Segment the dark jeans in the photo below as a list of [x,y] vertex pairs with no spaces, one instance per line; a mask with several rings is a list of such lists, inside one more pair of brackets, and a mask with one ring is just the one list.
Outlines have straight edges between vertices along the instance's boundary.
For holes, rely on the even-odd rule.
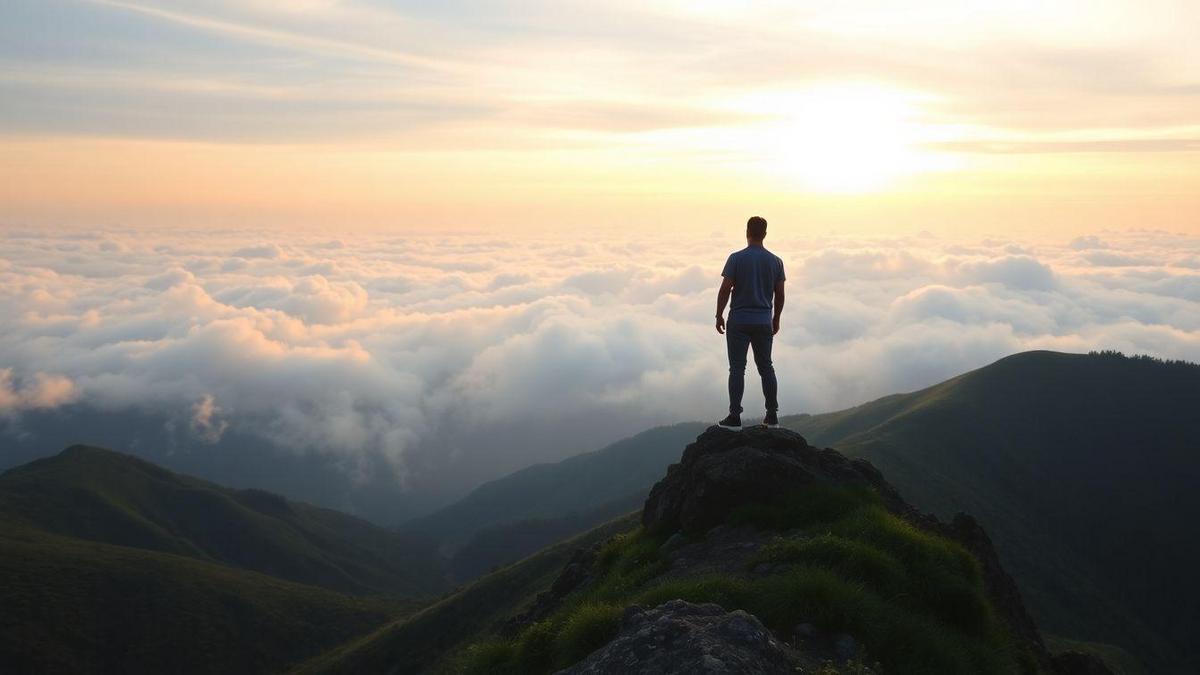
[[742,410],[741,404],[744,390],[744,374],[747,362],[747,351],[752,345],[755,363],[761,378],[767,411],[778,411],[777,392],[777,381],[771,358],[773,338],[773,327],[769,324],[741,323],[728,323],[726,327],[727,350],[730,363],[728,385],[731,413],[741,414]]

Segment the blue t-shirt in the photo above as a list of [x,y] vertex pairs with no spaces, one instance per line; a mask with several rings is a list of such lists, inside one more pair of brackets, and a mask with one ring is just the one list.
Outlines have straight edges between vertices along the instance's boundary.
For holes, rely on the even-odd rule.
[[777,282],[785,280],[784,266],[781,259],[761,246],[748,246],[744,249],[731,253],[721,275],[734,281],[731,298],[731,309],[728,322],[771,324],[772,319],[773,292]]

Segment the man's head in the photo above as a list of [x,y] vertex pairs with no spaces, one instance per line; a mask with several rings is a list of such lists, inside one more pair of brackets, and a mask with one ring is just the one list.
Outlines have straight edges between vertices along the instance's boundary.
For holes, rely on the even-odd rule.
[[767,229],[767,221],[763,218],[759,216],[754,216],[749,219],[747,223],[746,234],[748,240],[756,242],[760,242],[765,238]]

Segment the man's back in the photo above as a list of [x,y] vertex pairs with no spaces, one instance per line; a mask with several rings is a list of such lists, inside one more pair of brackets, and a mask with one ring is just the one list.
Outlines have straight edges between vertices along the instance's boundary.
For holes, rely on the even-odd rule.
[[768,324],[772,323],[772,301],[777,283],[785,280],[784,266],[781,259],[760,245],[751,245],[730,255],[722,273],[723,277],[733,280],[729,322]]

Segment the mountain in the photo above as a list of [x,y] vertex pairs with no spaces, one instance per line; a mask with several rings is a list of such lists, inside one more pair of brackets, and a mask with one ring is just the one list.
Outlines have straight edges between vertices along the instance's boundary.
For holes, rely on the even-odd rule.
[[229,673],[277,672],[417,608],[418,600],[444,586],[442,564],[429,541],[388,531],[347,515],[291,501],[261,490],[234,490],[175,473],[134,457],[97,448],[75,445],[59,454],[7,471],[0,479],[0,672],[122,673],[127,672]]
[[962,509],[973,514],[994,537],[1004,563],[1020,583],[1039,622],[1051,633],[1118,645],[1136,654],[1156,672],[1200,672],[1200,577],[1200,540],[1195,537],[1200,505],[1200,366],[1111,353],[1073,354],[1028,351],[915,393],[891,396],[841,412],[780,420],[816,443],[869,459],[916,505],[943,515]]
[[563,566],[569,562],[576,551],[609,539],[616,534],[632,530],[636,525],[636,518],[629,516],[602,525],[574,538],[557,543],[517,563],[496,571],[453,593],[417,613],[399,619],[362,638],[353,640],[308,662],[299,673],[420,673],[444,670],[455,655],[505,621],[516,609],[534,601],[537,595],[550,588]]
[[[1084,641],[1120,646],[1160,672],[1200,672],[1191,635],[1199,632],[1200,580],[1189,571],[1200,567],[1199,540],[1190,536],[1200,515],[1200,415],[1200,366],[1109,353],[1079,354],[1028,351],[914,393],[893,395],[845,411],[782,418],[783,423],[818,444],[873,461],[915,506],[946,517],[960,510],[973,514],[995,539],[1002,561],[1022,586],[1032,614],[1061,643]],[[621,487],[652,484],[669,458],[663,447],[680,447],[700,424],[655,429],[579,459],[577,465],[545,465],[491,482],[465,503],[449,507],[428,522],[444,525],[462,518],[455,551],[477,550],[483,565],[458,564],[459,579],[528,554],[537,541],[515,545],[532,530],[553,530],[554,535],[584,531],[586,523],[560,520],[562,498],[577,515],[600,507],[616,490],[593,496],[594,476],[619,476]],[[479,542],[464,542],[464,532],[475,532]]]
[[666,466],[677,458],[677,449],[703,430],[705,424],[685,423],[651,429],[596,451],[578,455],[556,463],[534,465],[478,487],[462,499],[438,511],[403,525],[401,531],[439,539],[443,553],[452,557],[451,568],[459,579],[470,579],[497,565],[509,563],[567,536],[578,533],[639,507],[647,491]]
[[626,517],[491,574],[429,608],[307,663],[305,673],[379,672],[551,673],[652,672],[852,672],[1107,673],[1105,666],[1083,654],[1051,657],[986,535],[969,516],[960,515],[948,524],[912,509],[869,463],[811,447],[795,432],[759,428],[735,435],[713,427],[698,437],[649,493],[638,521]]
[[347,471],[345,454],[299,449],[266,439],[252,421],[231,426],[218,438],[198,438],[188,419],[147,410],[98,408],[82,402],[55,408],[22,411],[18,422],[0,418],[0,472],[48,455],[47,449],[59,449],[82,443],[130,454],[168,469],[230,487],[264,489],[307,503],[350,513],[385,526],[393,526],[443,505],[467,491],[455,490],[450,494],[420,490],[423,485],[405,487],[397,478],[393,461],[381,453],[366,451],[354,457],[354,471]]
[[442,586],[442,569],[429,541],[416,535],[401,535],[344,514],[291,501],[261,490],[233,490],[167,470],[131,456],[88,446],[72,446],[58,455],[21,466],[0,475],[0,516],[7,522],[54,535],[173,554],[258,572],[286,580],[357,594],[428,595]]
[[274,673],[382,624],[409,608],[403,603],[351,597],[323,588],[293,583],[256,573],[177,555],[68,538],[29,529],[0,520],[0,673]]

